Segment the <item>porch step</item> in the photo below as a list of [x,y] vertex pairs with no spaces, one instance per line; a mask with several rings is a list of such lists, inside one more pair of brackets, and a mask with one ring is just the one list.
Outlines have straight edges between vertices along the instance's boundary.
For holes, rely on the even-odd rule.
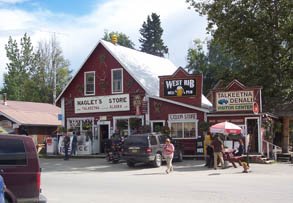
[[292,154],[290,153],[280,153],[282,154],[277,154],[277,161],[282,162],[290,162],[292,159]]

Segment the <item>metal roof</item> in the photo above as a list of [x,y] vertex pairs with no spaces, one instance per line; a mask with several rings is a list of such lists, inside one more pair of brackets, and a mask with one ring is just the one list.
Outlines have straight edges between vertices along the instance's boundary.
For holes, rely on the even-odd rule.
[[8,100],[8,101],[0,103],[0,114],[14,122],[20,125],[24,125],[47,126],[56,126],[61,125],[61,121],[58,121],[58,116],[61,112],[60,108],[51,104],[45,103],[28,102],[20,101],[12,101]]

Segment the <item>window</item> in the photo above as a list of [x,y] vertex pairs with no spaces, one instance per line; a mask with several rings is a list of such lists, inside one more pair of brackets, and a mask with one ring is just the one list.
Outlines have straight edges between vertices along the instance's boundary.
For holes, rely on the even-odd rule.
[[91,71],[92,72],[85,72],[85,95],[94,95],[95,93],[95,72]]
[[187,123],[183,123],[184,127],[184,137],[187,138],[191,137],[195,137],[195,123],[193,122],[185,122]]
[[172,123],[171,126],[171,136],[174,137],[182,138],[183,136],[182,132],[183,128],[182,127],[183,123]]
[[26,156],[25,151],[24,144],[21,140],[3,139],[5,140],[0,139],[0,165],[26,165]]
[[150,136],[150,144],[153,145],[157,145],[157,141],[155,136]]
[[162,122],[152,122],[152,126],[153,132],[160,132],[162,130],[164,123]]
[[122,69],[113,69],[112,72],[112,93],[122,93],[123,91],[123,74]]
[[196,136],[196,123],[194,122],[179,122],[177,123],[173,122],[175,123],[171,123],[171,136],[175,138],[195,138]]

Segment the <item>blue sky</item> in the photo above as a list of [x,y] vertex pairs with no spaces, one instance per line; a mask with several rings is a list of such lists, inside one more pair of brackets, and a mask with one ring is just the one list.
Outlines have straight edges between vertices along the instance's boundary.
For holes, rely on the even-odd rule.
[[[83,15],[91,11],[93,5],[97,3],[102,3],[106,0],[85,0],[87,1],[81,0],[28,0],[24,1],[21,1],[13,3],[7,3],[2,6],[6,6],[8,8],[16,8],[25,10],[29,12],[33,10],[36,10],[41,8],[53,11],[57,13],[64,13],[73,15],[77,16],[79,15]],[[10,2],[8,1],[6,0],[6,2]]]
[[164,30],[162,38],[169,49],[169,58],[175,65],[184,67],[186,64],[186,57],[188,48],[192,47],[194,38],[204,40],[208,37],[205,29],[206,25],[206,21],[205,17],[201,17],[192,10],[187,10],[188,4],[183,0],[0,0],[0,86],[2,86],[3,80],[2,76],[5,71],[7,60],[4,47],[8,40],[9,36],[18,41],[27,32],[31,38],[35,47],[36,47],[39,41],[48,40],[55,33],[62,49],[64,57],[69,60],[71,64],[70,68],[74,71],[78,70],[97,43],[102,38],[105,31],[117,31],[122,32],[129,36],[138,49],[140,45],[138,41],[140,37],[139,29],[140,29],[147,16],[154,12],[160,15],[161,25]]

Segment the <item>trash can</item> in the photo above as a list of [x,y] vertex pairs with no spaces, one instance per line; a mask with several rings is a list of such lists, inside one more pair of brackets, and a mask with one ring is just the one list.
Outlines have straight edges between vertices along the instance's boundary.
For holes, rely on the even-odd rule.
[[5,187],[4,181],[1,175],[0,176],[0,203],[5,203],[4,197],[4,193]]

